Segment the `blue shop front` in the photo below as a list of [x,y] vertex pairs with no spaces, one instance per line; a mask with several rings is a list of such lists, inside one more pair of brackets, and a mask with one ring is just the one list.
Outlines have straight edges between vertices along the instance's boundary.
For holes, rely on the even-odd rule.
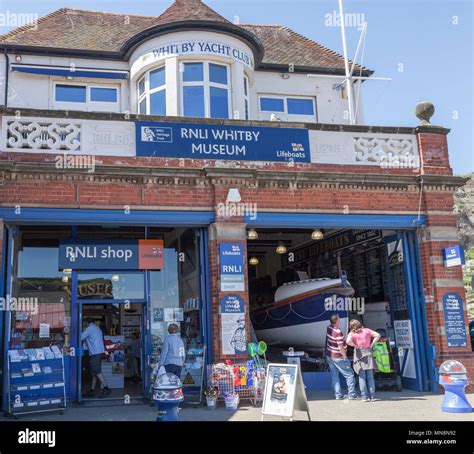
[[[21,216],[4,227],[4,257],[5,294],[9,296],[9,306],[3,315],[3,411],[16,413],[44,411],[65,406],[68,401],[80,402],[99,398],[100,392],[91,393],[91,374],[87,348],[81,343],[81,335],[90,319],[103,331],[105,352],[102,358],[102,373],[112,393],[106,399],[121,400],[128,403],[135,399],[150,398],[151,368],[156,362],[170,323],[178,324],[186,349],[186,363],[181,374],[185,393],[191,400],[200,395],[205,366],[210,354],[208,321],[207,242],[207,226],[212,220],[211,213],[146,213],[134,212],[132,216],[110,210],[105,214],[100,210],[48,210],[49,219],[43,217],[45,210],[25,209]],[[32,405],[45,405],[40,410]],[[33,369],[42,368],[40,375]]]

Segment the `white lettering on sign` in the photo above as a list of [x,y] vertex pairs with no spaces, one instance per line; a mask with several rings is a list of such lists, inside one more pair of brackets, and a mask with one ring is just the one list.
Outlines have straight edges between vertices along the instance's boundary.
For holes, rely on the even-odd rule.
[[99,254],[96,246],[67,246],[65,250],[66,258],[71,261],[74,261],[78,258],[95,259],[98,257],[104,259],[119,259],[123,260],[127,262],[131,259],[133,255],[133,251],[130,249],[116,249],[109,246],[101,250]]
[[[157,59],[172,55],[199,54],[209,54],[222,56],[231,58],[249,67],[253,67],[254,64],[252,56],[242,50],[229,45],[215,42],[199,41],[189,41],[185,42],[178,42],[166,44],[153,50],[152,52],[153,56]],[[145,59],[145,55],[141,58]]]

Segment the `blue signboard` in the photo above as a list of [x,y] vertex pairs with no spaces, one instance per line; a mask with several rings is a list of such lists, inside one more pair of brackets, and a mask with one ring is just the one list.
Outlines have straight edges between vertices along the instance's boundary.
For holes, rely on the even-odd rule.
[[183,123],[165,123],[136,121],[136,156],[212,159],[286,162],[310,162],[310,151],[308,130],[300,128],[254,127],[235,125],[218,125]]
[[159,269],[163,268],[163,240],[99,240],[97,241],[89,240],[87,241],[60,241],[59,248],[59,269],[102,270],[120,270]]
[[239,296],[237,295],[227,295],[221,299],[221,332],[222,354],[244,354],[247,350],[247,337],[244,300]]
[[463,304],[461,296],[457,293],[446,293],[443,297],[443,307],[445,323],[446,339],[449,348],[462,348],[467,346],[466,335],[466,330]]
[[465,263],[463,247],[459,246],[454,246],[443,249],[443,259],[445,267],[450,267],[462,265]]
[[235,291],[245,291],[244,270],[244,266],[243,245],[240,243],[220,243],[220,270],[221,290],[222,292]]
[[237,295],[226,295],[221,301],[221,314],[230,314],[243,313],[245,312],[243,299]]

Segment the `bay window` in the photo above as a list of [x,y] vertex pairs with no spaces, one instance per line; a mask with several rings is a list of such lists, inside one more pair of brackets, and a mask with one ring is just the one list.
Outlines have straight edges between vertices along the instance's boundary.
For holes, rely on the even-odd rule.
[[153,115],[166,116],[166,74],[165,67],[162,67],[145,74],[138,82],[138,113],[144,115]]
[[229,77],[228,66],[209,62],[186,62],[181,65],[182,105],[182,115],[188,117],[223,118],[229,118],[230,103],[229,100]]

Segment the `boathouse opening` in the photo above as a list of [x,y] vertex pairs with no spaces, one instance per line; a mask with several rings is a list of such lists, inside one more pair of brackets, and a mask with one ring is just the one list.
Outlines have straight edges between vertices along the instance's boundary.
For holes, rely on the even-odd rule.
[[[299,229],[249,228],[247,232],[248,272],[250,316],[254,340],[267,342],[267,359],[276,362],[287,362],[289,349],[297,352],[307,385],[318,388],[329,388],[330,374],[324,355],[327,328],[330,316],[336,312],[341,320],[341,328],[347,333],[349,321],[356,318],[366,327],[379,332],[386,340],[394,380],[381,381],[381,386],[397,389],[406,388],[424,390],[429,384],[424,335],[425,316],[421,301],[421,281],[416,246],[411,232],[391,230],[365,229]],[[349,357],[353,353],[349,347]]]

